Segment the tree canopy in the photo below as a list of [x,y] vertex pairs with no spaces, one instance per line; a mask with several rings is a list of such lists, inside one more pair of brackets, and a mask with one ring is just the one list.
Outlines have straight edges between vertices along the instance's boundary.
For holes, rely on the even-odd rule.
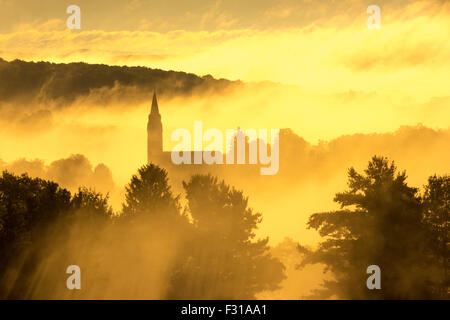
[[[387,299],[432,298],[435,282],[434,273],[436,265],[432,260],[431,242],[433,238],[426,225],[422,223],[423,213],[423,205],[418,189],[408,186],[406,172],[398,172],[394,162],[389,162],[387,158],[374,156],[362,174],[358,173],[353,167],[348,170],[348,190],[336,194],[334,201],[340,205],[341,209],[336,211],[316,213],[309,218],[308,227],[317,230],[324,239],[315,251],[300,247],[307,255],[302,265],[313,263],[324,263],[336,280],[324,282],[323,288],[315,293],[323,297],[335,296],[350,299]],[[366,285],[367,269],[371,265],[378,265],[381,270],[381,290],[369,290]]]
[[276,289],[284,277],[284,267],[279,260],[273,258],[269,252],[268,239],[255,240],[255,231],[261,221],[261,214],[253,212],[248,206],[248,198],[244,197],[243,192],[229,186],[223,181],[219,182],[217,178],[210,175],[195,175],[188,181],[183,184],[188,202],[187,209],[193,220],[195,236],[191,239],[189,256],[174,278],[172,297],[179,298],[183,296],[193,299],[254,299],[257,292]]

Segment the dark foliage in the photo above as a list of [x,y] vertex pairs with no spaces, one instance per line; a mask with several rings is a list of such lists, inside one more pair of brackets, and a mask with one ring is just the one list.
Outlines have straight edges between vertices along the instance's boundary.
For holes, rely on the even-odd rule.
[[216,90],[220,91],[227,87],[238,83],[222,79],[218,80],[209,76],[199,77],[194,74],[141,67],[113,66],[98,64],[75,63],[63,64],[58,64],[46,62],[27,62],[19,60],[8,62],[0,58],[0,102],[12,101],[16,99],[27,99],[41,102],[62,101],[66,104],[72,102],[78,97],[87,95],[93,90],[101,88],[112,88],[117,85],[128,87],[134,87],[150,93],[157,87],[160,94],[169,96],[176,95],[190,95],[196,88]]
[[[435,232],[448,232],[448,206],[442,209],[443,199],[448,191],[438,190],[428,187],[425,199],[431,212],[426,215],[428,223],[423,223],[424,206],[416,188],[409,187],[406,182],[406,172],[398,173],[394,163],[389,163],[386,158],[373,157],[363,175],[358,173],[352,167],[348,174],[348,182],[349,190],[336,194],[334,201],[340,204],[342,210],[314,214],[309,218],[308,227],[316,229],[325,240],[320,243],[317,250],[308,250],[303,247],[299,248],[307,255],[302,265],[313,263],[324,263],[336,280],[324,282],[323,289],[314,293],[320,297],[329,297],[334,295],[340,298],[353,299],[385,299],[436,298],[436,286],[442,286],[442,279],[438,274],[439,265],[437,261],[443,262],[442,241],[440,247],[434,244],[440,238],[430,232],[430,225],[436,226]],[[381,290],[369,290],[366,285],[366,268],[371,265],[378,265],[381,270]],[[441,248],[439,260],[436,256],[437,247]],[[447,230],[442,229],[443,223],[447,224]],[[435,192],[440,195],[431,196]],[[441,209],[438,214],[436,207]]]

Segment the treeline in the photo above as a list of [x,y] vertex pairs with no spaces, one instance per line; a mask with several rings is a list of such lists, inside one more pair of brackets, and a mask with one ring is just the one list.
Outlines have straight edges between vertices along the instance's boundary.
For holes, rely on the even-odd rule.
[[[276,289],[283,278],[283,265],[269,254],[268,239],[256,240],[254,232],[261,220],[261,215],[248,208],[247,199],[242,193],[209,175],[197,175],[183,183],[187,204],[182,210],[179,197],[173,194],[169,185],[166,171],[154,165],[148,165],[139,169],[126,188],[126,198],[120,215],[113,214],[106,197],[93,191],[81,189],[73,195],[53,182],[26,176],[17,176],[4,172],[0,180],[0,286],[0,298],[19,299],[42,298],[114,298],[185,299],[253,299],[258,291]],[[69,291],[66,287],[66,268],[70,265],[79,265],[82,273],[82,290]]]
[[228,87],[240,83],[222,79],[215,79],[211,76],[200,77],[190,73],[160,70],[143,67],[111,66],[100,64],[74,63],[64,64],[58,64],[46,62],[28,62],[17,60],[9,62],[0,58],[0,102],[6,102],[18,99],[26,99],[44,103],[64,101],[65,104],[72,102],[78,97],[87,95],[93,90],[103,88],[111,89],[117,85],[125,87],[135,87],[150,94],[156,88],[160,94],[171,96],[179,96],[188,95],[197,89],[205,91],[212,90],[220,91]]
[[[300,246],[300,250],[306,255],[300,266],[322,262],[332,274],[334,279],[325,281],[321,289],[315,291],[312,297],[328,298],[333,296],[344,299],[448,299],[450,282],[449,274],[450,190],[450,175],[430,176],[422,194],[419,189],[406,185],[406,172],[398,172],[395,164],[382,157],[373,157],[364,173],[358,173],[353,167],[348,170],[348,190],[336,194],[334,201],[340,205],[341,210],[312,214],[307,226],[317,230],[324,239],[314,251]],[[381,275],[381,289],[368,289],[366,281],[369,277],[367,268],[372,265],[379,266]]]
[[[172,192],[165,170],[152,164],[140,168],[126,187],[126,195],[121,212],[113,213],[106,196],[84,188],[73,194],[50,181],[4,172],[0,180],[0,292],[0,298],[39,299],[65,298],[162,299],[254,299],[259,293],[278,289],[285,277],[283,264],[271,255],[267,239],[256,239],[255,232],[263,216],[248,207],[248,200],[243,193],[210,175],[195,175],[183,183],[185,202]],[[342,210],[312,214],[307,227],[317,229],[324,240],[313,250],[298,245],[304,259],[298,262],[300,266],[319,263],[325,265],[333,279],[324,281],[322,288],[312,293],[314,298],[371,299],[449,299],[449,242],[450,176],[431,176],[423,191],[407,185],[405,172],[399,172],[393,163],[382,157],[373,157],[362,174],[350,167],[348,174],[348,190],[336,194],[335,199]],[[82,273],[82,290],[66,289],[66,267],[78,264]],[[367,266],[378,265],[381,271],[381,289],[368,289],[367,284]]]

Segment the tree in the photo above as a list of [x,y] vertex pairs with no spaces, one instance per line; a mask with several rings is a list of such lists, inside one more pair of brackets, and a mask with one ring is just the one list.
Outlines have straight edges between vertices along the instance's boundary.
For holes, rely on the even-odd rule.
[[71,208],[76,216],[82,216],[83,218],[95,221],[106,221],[111,219],[113,215],[112,207],[108,204],[109,196],[104,196],[94,190],[85,188],[86,187],[80,187],[77,193],[74,194],[71,200]]
[[130,182],[126,187],[126,198],[123,207],[122,214],[127,217],[138,215],[147,214],[153,215],[158,214],[175,215],[179,215],[180,208],[179,201],[179,196],[174,196],[168,183],[167,171],[153,164],[149,164],[140,168],[137,175],[133,175]]
[[[308,228],[315,228],[325,240],[319,244],[317,250],[310,251],[305,248],[301,250],[308,254],[301,265],[313,263],[322,263],[326,265],[326,271],[331,271],[336,280],[323,282],[323,289],[315,292],[323,297],[337,296],[341,298],[354,299],[381,299],[428,298],[432,296],[430,288],[428,252],[429,254],[429,240],[426,230],[421,222],[422,212],[421,202],[416,189],[407,185],[405,172],[398,173],[395,165],[386,158],[374,156],[363,174],[358,174],[354,168],[348,170],[348,182],[349,190],[336,194],[334,201],[340,204],[341,210],[313,214],[308,220]],[[366,272],[369,265],[378,265],[381,270],[381,290],[369,290],[366,285],[366,281],[369,276]]]
[[[192,228],[186,215],[181,212],[181,207],[179,203],[179,196],[174,195],[168,181],[167,171],[153,164],[149,164],[140,168],[137,174],[132,176],[130,183],[126,187],[125,200],[121,215],[115,219],[114,230],[113,234],[117,235],[113,240],[120,249],[121,271],[125,276],[130,273],[137,275],[129,279],[134,282],[134,287],[120,288],[122,295],[128,298],[148,298],[157,299],[166,298],[165,293],[156,282],[168,277],[184,263],[187,257],[185,247],[188,242],[186,239],[191,236]],[[163,287],[168,287],[166,282]],[[129,287],[129,282],[125,283]]]
[[174,195],[168,182],[167,171],[153,164],[149,164],[140,168],[137,175],[133,175],[130,182],[126,187],[125,202],[119,220],[148,225],[152,224],[154,229],[159,227],[160,231],[173,232],[177,231],[184,234],[189,227],[187,216],[181,212],[181,207],[179,203],[179,196]]
[[[52,227],[54,222],[58,220],[70,207],[70,192],[59,187],[56,183],[36,178],[30,178],[27,174],[17,176],[3,171],[0,182],[0,265],[5,267],[0,269],[0,297],[9,298],[26,298],[31,296],[30,280],[39,261],[41,252],[39,250],[57,230]],[[20,274],[19,278],[16,273]]]
[[217,178],[207,175],[194,175],[189,182],[183,182],[188,203],[187,210],[190,214],[195,228],[195,236],[189,245],[190,251],[189,257],[173,279],[172,298],[207,299],[254,299],[257,292],[276,289],[284,276],[284,266],[269,254],[268,238],[256,241],[254,232],[261,221],[261,213],[255,213],[248,206],[248,198],[244,197],[243,193],[227,185],[223,181],[219,183]]
[[432,236],[432,244],[433,252],[432,259],[437,270],[433,273],[436,277],[435,282],[435,292],[437,297],[442,298],[449,298],[450,277],[450,273],[448,261],[450,255],[449,251],[450,245],[449,241],[450,225],[449,215],[450,211],[450,175],[438,176],[435,175],[428,178],[428,183],[425,187],[425,191],[423,196],[424,212],[423,220]]
[[61,188],[56,183],[36,178],[31,178],[26,174],[18,176],[4,172],[0,178],[0,266],[0,298],[30,299],[35,297],[44,298],[55,298],[55,292],[65,292],[65,271],[68,262],[73,261],[83,266],[88,265],[84,262],[89,260],[89,255],[103,251],[98,249],[101,244],[100,234],[103,229],[111,221],[112,211],[108,204],[108,198],[94,191],[82,187],[72,198],[69,191]]
[[[61,215],[61,213],[70,208],[70,192],[59,187],[57,183],[36,178],[31,178],[25,174],[18,176],[9,173],[5,171],[0,178],[0,219],[2,227],[2,236],[0,240],[0,255],[3,257],[9,252],[22,249],[26,247],[39,237],[37,228],[46,228]],[[6,247],[11,247],[7,251]]]

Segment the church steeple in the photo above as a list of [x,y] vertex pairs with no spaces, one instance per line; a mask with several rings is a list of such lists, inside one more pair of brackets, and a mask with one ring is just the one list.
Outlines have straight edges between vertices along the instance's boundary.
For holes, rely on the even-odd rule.
[[149,113],[148,120],[147,131],[148,137],[147,141],[148,157],[148,162],[158,163],[163,153],[162,127],[161,114],[160,116],[156,94],[156,91],[154,91],[150,114]]
[[152,104],[151,108],[151,112],[150,114],[160,115],[158,105],[156,94],[156,90],[154,90]]

